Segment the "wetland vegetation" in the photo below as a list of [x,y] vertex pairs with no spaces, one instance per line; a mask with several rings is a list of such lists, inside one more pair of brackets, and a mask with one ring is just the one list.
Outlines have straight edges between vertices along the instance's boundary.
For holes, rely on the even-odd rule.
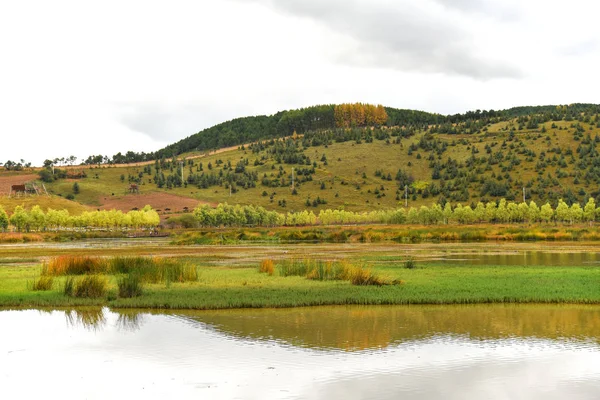
[[[3,254],[10,263],[3,263],[0,269],[0,305],[13,307],[103,305],[118,308],[211,309],[313,306],[317,305],[523,303],[567,303],[600,304],[600,270],[596,265],[600,260],[589,255],[597,255],[593,243],[562,243],[558,246],[542,244],[512,243],[414,244],[358,243],[269,245],[179,246],[169,244],[168,240],[122,242],[115,240],[100,248],[78,244],[57,244],[3,245]],[[102,291],[75,290],[86,279],[91,279],[86,285],[94,287],[93,279],[102,279]],[[469,261],[488,256],[486,263],[478,265]]]

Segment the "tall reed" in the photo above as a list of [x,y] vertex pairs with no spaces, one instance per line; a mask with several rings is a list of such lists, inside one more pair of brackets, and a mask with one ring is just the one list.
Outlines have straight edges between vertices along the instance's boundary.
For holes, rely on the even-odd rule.
[[97,275],[87,275],[77,280],[74,287],[73,296],[80,298],[95,298],[104,297],[107,291],[108,281],[105,276]]
[[50,260],[46,266],[45,274],[53,276],[70,275],[96,274],[108,272],[108,265],[104,259],[98,257],[80,256],[59,256]]
[[34,279],[30,284],[30,286],[31,290],[36,291],[45,291],[52,290],[52,289],[54,285],[54,278],[51,276],[40,276],[38,279]]
[[134,273],[129,273],[117,281],[118,291],[118,296],[122,298],[129,298],[138,297],[143,294],[143,284],[138,274]]
[[89,274],[93,275],[104,274],[126,274],[135,273],[141,281],[146,283],[175,282],[182,282],[197,281],[199,277],[196,266],[182,263],[178,260],[166,258],[144,257],[119,257],[107,258],[83,256],[60,256],[52,259],[45,265],[42,274],[50,276],[75,275],[82,275]]
[[148,283],[173,282],[184,282],[197,281],[199,277],[196,266],[183,263],[176,259],[147,257],[115,257],[107,261],[109,265],[109,270],[115,274],[136,274],[141,282]]
[[75,278],[74,278],[70,276],[65,279],[65,280],[63,288],[63,294],[66,296],[72,297],[74,295],[75,287]]
[[278,263],[277,268],[280,276],[286,277],[293,276],[302,276],[312,280],[328,281],[329,280],[342,280],[349,281],[354,285],[373,285],[378,286],[394,284],[400,282],[392,281],[389,279],[381,277],[366,267],[361,265],[358,266],[347,262],[338,262],[318,260],[285,260]]
[[264,259],[261,263],[259,267],[259,272],[262,273],[267,273],[267,274],[272,276],[274,273],[275,268],[273,260],[269,259]]
[[284,277],[295,276],[307,276],[310,270],[310,261],[304,260],[297,260],[294,259],[290,260],[283,260],[277,264],[279,275]]

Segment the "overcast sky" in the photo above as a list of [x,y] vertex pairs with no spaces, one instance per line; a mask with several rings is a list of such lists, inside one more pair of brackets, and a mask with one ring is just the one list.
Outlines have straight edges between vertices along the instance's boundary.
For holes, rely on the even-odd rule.
[[46,158],[100,154],[112,155],[120,151],[152,151],[215,124],[233,118],[326,103],[365,102],[443,113],[455,113],[475,109],[500,109],[518,105],[563,104],[575,102],[600,103],[600,25],[597,21],[600,7],[595,1],[513,0],[172,0],[168,1],[0,0],[0,161],[24,159],[39,164]]

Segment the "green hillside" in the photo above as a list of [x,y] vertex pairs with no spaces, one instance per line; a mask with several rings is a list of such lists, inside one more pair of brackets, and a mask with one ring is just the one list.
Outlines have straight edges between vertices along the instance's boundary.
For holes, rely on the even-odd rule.
[[[130,184],[138,184],[142,195],[167,193],[213,204],[222,202],[259,205],[279,211],[344,207],[352,211],[390,208],[404,203],[406,185],[408,206],[428,205],[435,202],[469,204],[501,198],[522,201],[524,191],[527,200],[555,205],[560,197],[567,202],[585,202],[592,196],[600,204],[600,157],[597,149],[600,144],[600,105],[577,104],[568,106],[521,107],[502,111],[478,111],[452,116],[386,108],[387,122],[378,126],[320,127],[315,129],[286,128],[285,133],[268,128],[276,116],[238,119],[240,135],[233,128],[233,122],[221,124],[230,128],[227,140],[212,142],[219,128],[212,128],[169,147],[188,150],[174,161],[164,156],[145,165],[118,167],[107,165],[85,167],[86,177],[82,179],[59,179],[46,184],[49,191],[64,197],[72,194],[77,202],[92,206],[101,206],[112,199],[123,199],[121,208],[126,209],[135,195],[126,195]],[[298,115],[306,115],[311,110],[314,125],[317,113],[331,113],[331,119],[319,119],[319,123],[337,125],[334,105],[298,110]],[[231,150],[217,153],[202,151],[204,145],[196,146],[199,140],[217,147],[234,144],[243,139],[243,144]],[[72,193],[75,181],[79,187],[79,193]],[[180,164],[184,164],[182,181]]]

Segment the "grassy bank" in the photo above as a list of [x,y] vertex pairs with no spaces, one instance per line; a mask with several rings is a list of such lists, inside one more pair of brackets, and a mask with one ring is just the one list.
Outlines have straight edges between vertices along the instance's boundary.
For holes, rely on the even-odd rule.
[[0,306],[9,307],[65,307],[79,305],[103,305],[119,308],[219,309],[234,308],[287,307],[324,305],[369,304],[456,304],[479,303],[579,303],[600,304],[600,268],[589,266],[550,267],[516,266],[450,266],[431,263],[419,263],[415,269],[406,269],[404,263],[374,265],[373,270],[378,276],[403,283],[383,286],[358,286],[343,280],[315,280],[300,276],[283,276],[276,272],[272,275],[258,272],[258,265],[232,266],[198,265],[198,281],[146,284],[142,296],[130,298],[118,298],[118,276],[107,276],[108,288],[106,295],[99,298],[80,298],[65,296],[62,288],[68,277],[56,276],[51,291],[35,291],[28,289],[28,285],[41,274],[42,266],[5,266],[0,269]]
[[[566,225],[562,224],[557,225],[535,224],[528,225],[508,224],[488,224],[457,225],[341,225],[296,227],[252,228],[213,228],[191,229],[163,229],[160,233],[170,235],[172,245],[221,245],[251,243],[377,243],[392,242],[396,243],[441,242],[472,242],[495,241],[523,242],[544,241],[552,242],[561,241],[600,241],[600,226],[585,224]],[[74,231],[23,233],[0,233],[0,243],[59,242],[66,242],[85,239],[124,238],[136,232],[98,230],[84,232]],[[138,236],[143,237],[148,233],[140,232]]]
[[526,242],[533,241],[600,241],[600,227],[585,225],[531,225],[527,226],[486,224],[476,225],[441,225],[437,226],[411,225],[356,225],[313,227],[246,228],[209,229],[182,231],[174,232],[172,243],[179,245],[218,245],[251,242],[291,243],[300,242],[327,243],[368,243],[389,242],[404,243],[427,242],[457,242],[502,241]]

